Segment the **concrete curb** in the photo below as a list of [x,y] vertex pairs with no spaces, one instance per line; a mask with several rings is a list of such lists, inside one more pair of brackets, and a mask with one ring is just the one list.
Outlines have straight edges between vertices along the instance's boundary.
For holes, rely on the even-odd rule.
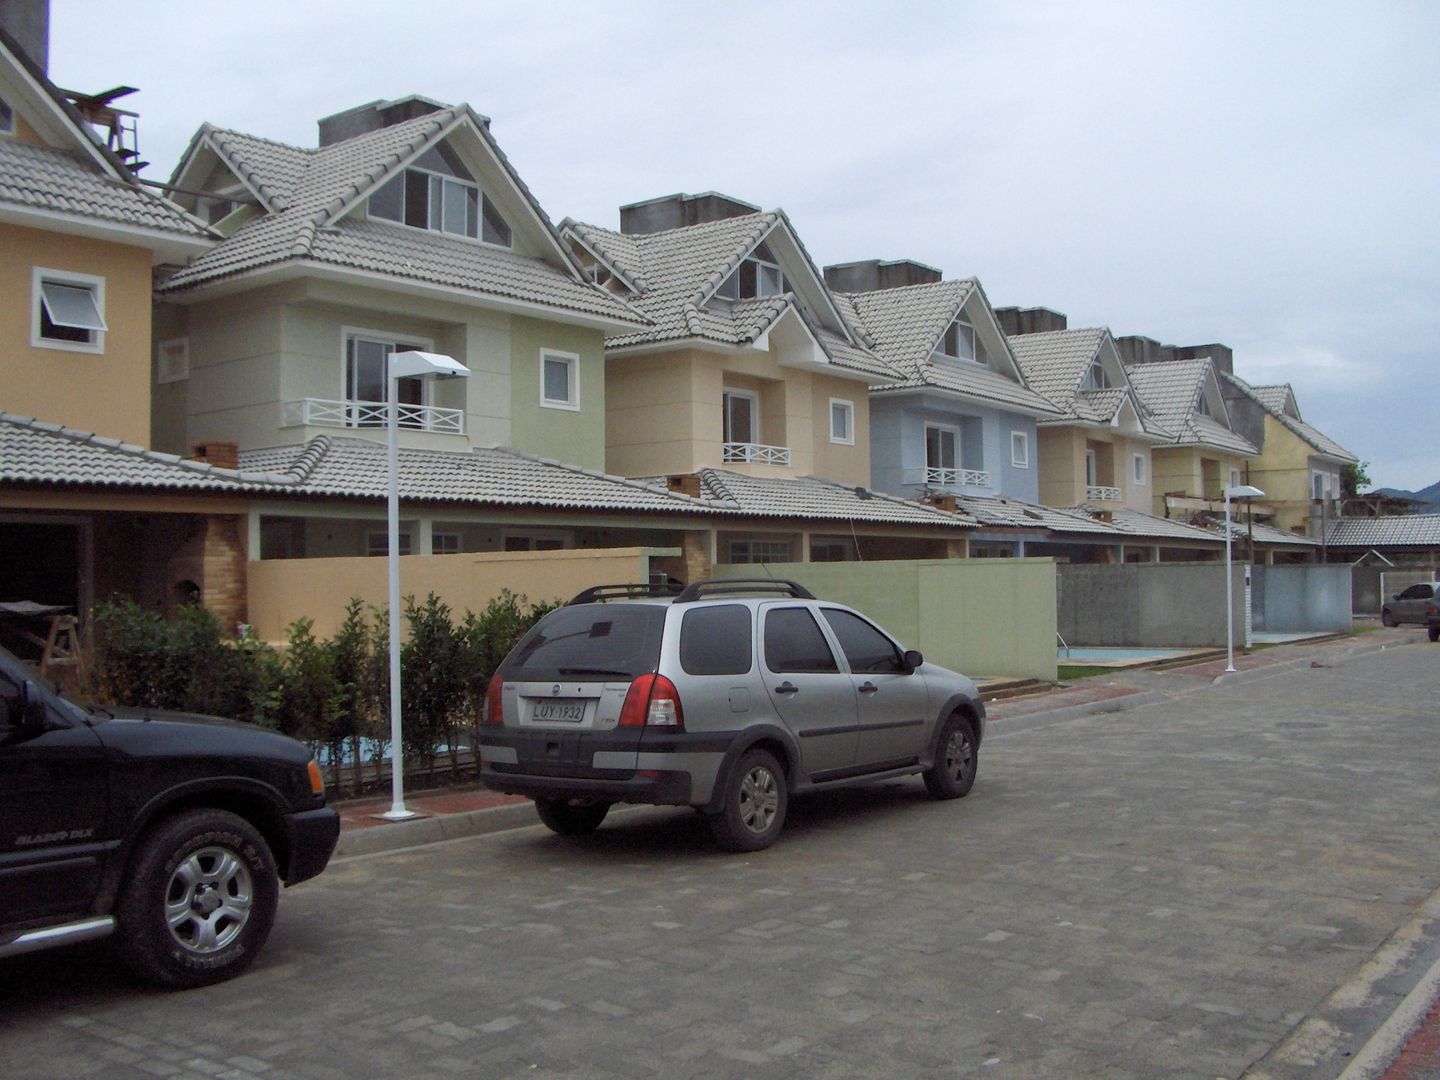
[[1127,711],[1132,708],[1165,700],[1167,696],[1157,691],[1149,690],[1126,695],[1008,717],[1001,715],[987,719],[987,729],[993,728],[987,737],[996,737],[1009,733],[1015,733],[1055,723],[1097,714],[1121,711]]
[[342,832],[333,858],[338,859],[381,853],[538,824],[539,820],[532,802],[519,803],[449,814],[444,814]]

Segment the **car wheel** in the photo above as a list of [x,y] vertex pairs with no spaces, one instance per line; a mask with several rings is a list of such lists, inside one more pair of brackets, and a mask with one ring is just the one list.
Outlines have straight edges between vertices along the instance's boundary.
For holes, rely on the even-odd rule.
[[788,788],[784,771],[774,755],[764,749],[756,748],[747,751],[740,757],[725,783],[722,809],[709,817],[709,824],[716,844],[726,851],[755,851],[769,847],[782,831],[788,805]]
[[1387,608],[1382,610],[1381,617],[1382,625],[1386,627],[1395,627],[1397,623],[1390,610]]
[[1430,642],[1435,642],[1440,641],[1440,626],[1430,625],[1427,628],[1427,637]]
[[564,836],[579,836],[594,832],[604,820],[610,807],[610,803],[560,798],[536,798],[535,803],[538,814],[544,824],[555,833]]
[[973,786],[978,766],[978,754],[971,722],[956,713],[947,719],[938,739],[935,759],[931,767],[923,773],[924,782],[931,796],[937,799],[952,799],[965,796]]
[[141,979],[171,987],[197,987],[230,978],[247,968],[268,937],[277,909],[279,886],[275,861],[263,836],[244,819],[222,810],[200,809],[187,812],[163,823],[142,841],[121,892],[118,908],[118,942],[123,959]]

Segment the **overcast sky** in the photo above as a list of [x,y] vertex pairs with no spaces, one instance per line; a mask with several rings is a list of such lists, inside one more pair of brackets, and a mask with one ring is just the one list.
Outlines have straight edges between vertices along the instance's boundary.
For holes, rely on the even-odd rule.
[[908,257],[981,281],[994,305],[1047,306],[1067,313],[1072,327],[1102,325],[1179,344],[1223,342],[1235,349],[1237,374],[1253,382],[1292,382],[1305,417],[1367,461],[1375,485],[1417,489],[1440,479],[1435,400],[1440,380],[1440,4],[1416,3],[778,3],[319,2],[172,3],[53,0],[50,74],[71,90],[134,84],[147,177],[164,180],[202,120],[302,146],[314,146],[317,118],[372,100],[419,93],[489,115],[495,136],[554,222],[568,216],[614,228],[619,204],[677,191],[721,190],[767,208],[784,207],[817,263]]

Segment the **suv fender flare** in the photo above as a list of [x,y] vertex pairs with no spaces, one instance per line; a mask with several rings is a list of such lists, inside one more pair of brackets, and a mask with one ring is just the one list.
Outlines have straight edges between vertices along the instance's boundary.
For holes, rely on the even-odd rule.
[[974,729],[976,750],[983,740],[986,711],[983,704],[978,698],[962,693],[956,693],[947,699],[938,711],[934,729],[928,749],[929,759],[933,764],[939,749],[939,739],[945,720],[958,711],[971,715]]
[[715,783],[709,802],[700,808],[707,813],[718,811],[723,803],[723,794],[729,778],[740,756],[756,744],[767,742],[777,744],[782,748],[781,762],[785,767],[788,781],[793,789],[797,778],[795,770],[800,759],[798,746],[794,737],[787,729],[772,723],[764,723],[744,728],[738,733],[727,750],[717,771]]

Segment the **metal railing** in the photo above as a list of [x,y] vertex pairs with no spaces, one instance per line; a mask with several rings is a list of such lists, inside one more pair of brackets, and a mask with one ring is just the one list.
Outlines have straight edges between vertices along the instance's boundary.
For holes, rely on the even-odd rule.
[[[283,426],[329,426],[347,428],[385,427],[388,419],[386,403],[367,401],[341,401],[306,398],[283,403]],[[397,426],[404,429],[450,434],[463,435],[465,414],[461,409],[405,404],[397,406]]]
[[943,486],[956,486],[991,487],[990,473],[982,470],[927,467],[925,471],[925,483]]
[[1122,497],[1121,489],[1113,486],[1093,485],[1087,485],[1087,501],[1111,501],[1116,502],[1121,501]]
[[725,442],[723,446],[723,461],[727,463],[756,463],[787,466],[791,464],[791,452],[789,447],[751,443]]

